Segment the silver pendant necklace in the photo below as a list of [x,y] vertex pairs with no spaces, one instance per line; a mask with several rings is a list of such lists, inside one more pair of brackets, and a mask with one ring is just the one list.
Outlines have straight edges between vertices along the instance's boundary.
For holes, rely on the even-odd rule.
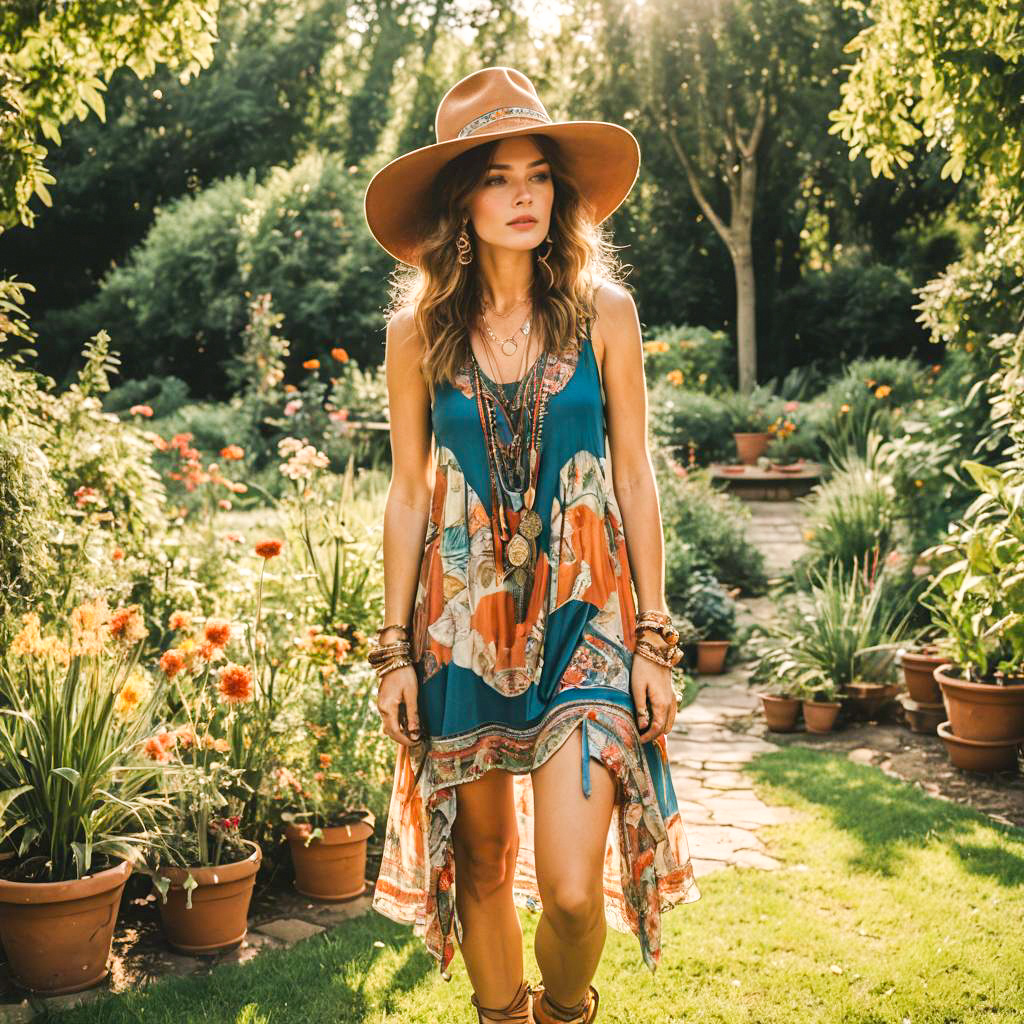
[[491,328],[485,315],[481,317],[485,330],[494,344],[499,346],[505,355],[512,356],[518,351],[519,342],[515,337],[521,332],[524,338],[528,338],[532,316],[528,316],[521,326],[511,336],[501,341]]

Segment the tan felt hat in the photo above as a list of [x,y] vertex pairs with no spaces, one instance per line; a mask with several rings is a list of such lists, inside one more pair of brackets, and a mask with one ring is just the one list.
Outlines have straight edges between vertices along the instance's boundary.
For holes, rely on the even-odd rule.
[[364,200],[364,213],[370,231],[379,244],[400,262],[417,265],[417,227],[429,203],[434,179],[446,164],[460,153],[496,138],[539,133],[557,139],[581,191],[595,209],[595,223],[601,223],[621,205],[637,180],[640,162],[639,144],[631,132],[618,124],[599,121],[552,122],[529,79],[515,68],[499,66],[478,70],[456,83],[440,101],[435,118],[437,143],[403,154],[380,169],[368,184]]

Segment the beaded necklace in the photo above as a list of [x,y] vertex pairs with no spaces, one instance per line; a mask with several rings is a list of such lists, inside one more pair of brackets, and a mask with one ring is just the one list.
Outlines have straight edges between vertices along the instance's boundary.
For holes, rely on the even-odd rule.
[[543,349],[510,398],[500,384],[487,379],[470,347],[470,375],[484,437],[491,488],[491,513],[496,572],[503,585],[507,585],[513,596],[517,623],[524,621],[537,561],[537,541],[542,529],[542,517],[533,509],[543,441],[543,428],[549,396],[545,382],[549,360],[548,352]]

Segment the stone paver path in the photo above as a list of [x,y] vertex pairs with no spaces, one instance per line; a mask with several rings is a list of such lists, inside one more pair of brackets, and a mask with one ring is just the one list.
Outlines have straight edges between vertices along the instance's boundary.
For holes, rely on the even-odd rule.
[[804,537],[804,516],[803,505],[797,501],[746,501],[745,505],[751,510],[751,517],[746,523],[745,533],[748,540],[765,554],[767,572],[770,578],[778,577],[788,569],[792,563],[806,548]]
[[798,813],[789,808],[767,806],[756,795],[739,767],[760,753],[778,748],[763,737],[764,726],[753,721],[761,702],[747,686],[745,671],[738,671],[701,681],[705,684],[694,702],[679,712],[667,743],[672,777],[690,849],[695,875],[700,876],[731,865],[773,869],[781,866],[756,833],[764,825],[789,821]]

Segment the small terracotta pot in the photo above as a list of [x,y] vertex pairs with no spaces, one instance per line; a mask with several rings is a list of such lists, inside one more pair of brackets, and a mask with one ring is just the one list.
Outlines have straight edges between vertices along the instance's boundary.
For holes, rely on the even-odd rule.
[[983,741],[967,739],[955,735],[950,731],[950,721],[942,721],[937,728],[937,733],[944,742],[952,762],[955,766],[966,770],[985,773],[1004,771],[1016,772],[1018,768],[1018,748],[1024,741],[1024,736],[1004,741]]
[[754,465],[767,449],[771,436],[768,432],[735,432],[734,435],[738,456],[741,462],[747,465]]
[[832,732],[841,707],[841,701],[825,701],[803,700],[802,705],[805,724],[808,732],[815,733],[827,733]]
[[722,674],[730,642],[726,641],[697,641],[697,672],[702,675],[711,675]]
[[130,862],[124,861],[113,867],[79,879],[65,882],[31,883],[0,880],[0,940],[8,958],[10,972],[18,986],[40,995],[51,996],[77,992],[98,985],[107,975],[107,964],[121,896],[132,869]]
[[[247,934],[247,917],[256,877],[262,858],[262,851],[255,842],[244,840],[253,850],[252,854],[242,861],[210,867],[191,867],[161,866],[156,873],[158,877],[171,879],[166,904],[158,894],[157,900],[165,938],[174,949],[191,954],[208,954],[230,949],[239,945]],[[186,892],[182,885],[190,873],[199,885],[191,891],[191,909],[187,909]]]
[[324,827],[322,838],[315,838],[306,847],[306,840],[313,828],[307,824],[285,826],[285,834],[289,843],[296,876],[295,887],[298,892],[313,899],[333,902],[353,899],[364,893],[367,855],[367,842],[373,833],[373,825],[366,821],[361,821],[348,825]]
[[910,652],[902,654],[901,665],[909,695],[916,702],[923,704],[936,704],[942,702],[942,694],[939,686],[934,677],[934,670],[945,662],[944,658],[938,655]]
[[947,718],[944,704],[940,701],[936,703],[924,703],[915,701],[907,694],[901,694],[897,698],[902,706],[907,724],[911,731],[921,734],[936,735],[938,725]]
[[800,709],[801,701],[797,698],[767,693],[759,693],[764,713],[769,730],[775,732],[793,732]]
[[897,685],[882,683],[856,681],[847,684],[846,691],[848,698],[847,704],[852,717],[857,719],[868,720],[876,719],[879,713],[886,703],[898,694],[902,688]]
[[1024,683],[1005,686],[970,682],[957,678],[951,674],[955,667],[948,662],[935,669],[935,678],[940,686],[953,735],[959,739],[989,741],[1019,742],[1019,738],[1024,735]]

